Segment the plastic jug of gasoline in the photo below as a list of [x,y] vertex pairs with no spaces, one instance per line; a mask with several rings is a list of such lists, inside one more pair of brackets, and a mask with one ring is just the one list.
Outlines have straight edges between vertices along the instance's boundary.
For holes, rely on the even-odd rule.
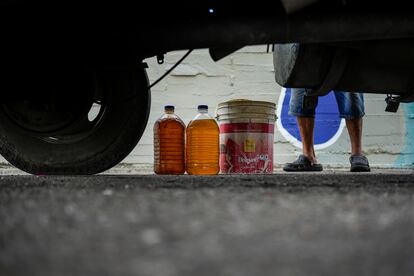
[[154,172],[157,174],[185,174],[185,125],[181,119],[174,113],[175,108],[171,105],[166,105],[164,109],[164,114],[155,122],[153,130],[154,132]]
[[218,174],[219,170],[219,128],[215,119],[208,114],[208,105],[198,105],[198,113],[188,125],[186,131],[186,169],[188,174],[193,175],[211,175]]

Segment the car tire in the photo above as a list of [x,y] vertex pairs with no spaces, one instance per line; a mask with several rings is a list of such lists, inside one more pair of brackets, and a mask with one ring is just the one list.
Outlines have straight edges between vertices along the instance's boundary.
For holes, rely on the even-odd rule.
[[82,112],[83,117],[67,125],[61,127],[53,133],[37,131],[26,125],[32,121],[26,118],[23,125],[20,117],[27,113],[24,109],[19,116],[10,115],[11,105],[2,104],[0,110],[0,154],[14,166],[30,174],[51,175],[89,175],[102,172],[114,166],[123,160],[134,148],[144,132],[150,112],[150,92],[147,75],[144,68],[129,69],[109,71],[101,70],[94,72],[95,80],[100,92],[98,97],[93,100],[100,103],[97,118],[87,122],[85,116],[89,115]]
[[283,87],[287,87],[300,88],[304,87],[313,88],[319,87],[323,82],[328,71],[334,54],[335,48],[319,44],[305,44],[291,43],[289,44],[275,44],[274,47],[273,58],[276,83]]

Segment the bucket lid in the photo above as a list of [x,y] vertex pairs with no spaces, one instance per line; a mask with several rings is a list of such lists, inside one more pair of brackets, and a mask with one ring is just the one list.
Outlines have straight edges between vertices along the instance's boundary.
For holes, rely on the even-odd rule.
[[245,99],[233,99],[235,100],[231,100],[224,102],[218,104],[218,107],[227,106],[234,106],[253,105],[258,105],[271,107],[275,108],[276,104],[272,102],[262,101],[256,101]]
[[221,119],[223,120],[241,118],[248,118],[261,119],[276,120],[277,117],[275,113],[276,109],[276,104],[271,102],[261,101],[255,101],[243,99],[239,99],[235,100],[232,100],[218,104],[216,111],[216,117],[219,121]]

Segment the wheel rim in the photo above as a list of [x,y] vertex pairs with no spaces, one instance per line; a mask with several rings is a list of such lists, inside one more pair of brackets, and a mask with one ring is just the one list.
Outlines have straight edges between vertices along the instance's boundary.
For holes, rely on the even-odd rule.
[[92,83],[89,81],[88,89],[76,93],[71,97],[70,93],[64,101],[55,97],[49,97],[41,99],[31,99],[2,104],[2,108],[11,123],[17,126],[28,135],[53,144],[71,144],[86,138],[94,133],[104,119],[110,104],[106,99],[104,93],[96,84],[96,77],[94,74]]
[[[52,135],[44,136],[36,136],[40,139],[49,143],[58,144],[72,144],[82,140],[93,134],[97,130],[104,119],[106,111],[109,106],[105,105],[94,103],[91,107],[90,111],[85,115],[80,120],[61,131]],[[93,114],[91,119],[91,113]]]

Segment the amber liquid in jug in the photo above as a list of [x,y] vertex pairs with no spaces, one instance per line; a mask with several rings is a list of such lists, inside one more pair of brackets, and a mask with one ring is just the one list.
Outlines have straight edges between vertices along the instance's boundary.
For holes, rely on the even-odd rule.
[[208,107],[205,105],[198,105],[198,114],[188,125],[186,131],[186,153],[187,173],[191,175],[210,175],[218,174],[219,170],[219,128],[217,122],[208,113]]
[[181,119],[176,115],[174,113],[174,106],[167,105],[164,109],[165,111],[164,115],[157,120],[154,125],[154,172],[157,174],[185,174],[185,125]]

